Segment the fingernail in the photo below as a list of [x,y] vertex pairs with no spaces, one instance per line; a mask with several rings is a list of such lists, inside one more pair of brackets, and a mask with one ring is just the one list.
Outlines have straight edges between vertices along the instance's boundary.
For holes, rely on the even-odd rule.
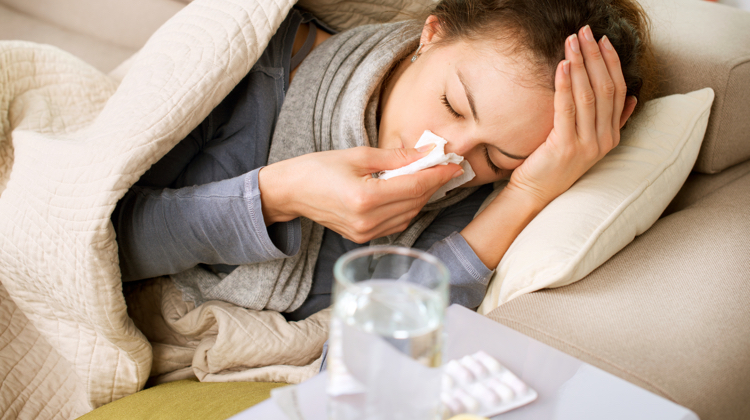
[[586,25],[584,28],[583,32],[585,37],[588,41],[593,41],[593,34],[589,25]]
[[574,34],[569,37],[569,40],[570,46],[573,52],[578,53],[580,52],[579,47],[578,39],[576,34]]
[[610,41],[606,35],[605,34],[602,38],[602,42],[604,46],[607,50],[613,50],[613,47]]
[[464,174],[464,170],[461,168],[453,174],[452,178],[456,178]]
[[567,75],[569,74],[570,70],[570,61],[568,60],[564,60],[562,65],[564,73]]
[[416,149],[417,151],[421,153],[425,152],[430,151],[435,148],[436,145],[433,143],[434,144],[430,144],[424,145]]

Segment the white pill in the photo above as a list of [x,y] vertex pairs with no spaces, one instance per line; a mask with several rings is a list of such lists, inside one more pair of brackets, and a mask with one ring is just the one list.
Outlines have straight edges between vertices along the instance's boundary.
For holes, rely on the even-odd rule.
[[525,383],[524,383],[509,371],[505,371],[500,377],[501,381],[511,387],[517,395],[521,395],[526,393],[528,389]]
[[481,363],[491,372],[497,372],[503,369],[503,366],[494,358],[485,352],[483,351],[477,351],[473,356]]
[[475,383],[468,388],[468,392],[473,396],[483,403],[484,406],[491,407],[498,405],[501,401],[500,397],[486,386],[481,383]]
[[486,367],[471,356],[465,356],[460,359],[460,363],[465,367],[471,371],[475,378],[480,379],[490,374]]
[[474,381],[474,376],[470,371],[455,360],[451,360],[445,367],[445,372],[449,374],[454,379],[461,384],[465,384]]
[[497,394],[504,403],[512,401],[515,395],[512,389],[498,380],[494,378],[490,378],[484,383]]
[[441,400],[445,407],[449,410],[451,415],[458,414],[464,412],[465,408],[463,404],[456,398],[449,393],[443,392],[441,395]]
[[475,413],[479,408],[479,402],[475,398],[471,396],[462,389],[458,389],[454,390],[453,394],[461,403],[466,409],[466,413]]

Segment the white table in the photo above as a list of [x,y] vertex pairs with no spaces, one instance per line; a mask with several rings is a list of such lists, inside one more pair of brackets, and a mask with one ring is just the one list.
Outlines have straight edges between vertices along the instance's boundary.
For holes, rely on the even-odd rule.
[[[501,420],[535,420],[539,419],[560,420],[698,420],[698,415],[687,409],[584,362],[458,305],[452,305],[448,310],[446,322],[447,340],[444,356],[445,361],[457,358],[483,350],[497,359],[531,387],[539,393],[538,399],[528,405],[494,417]],[[326,420],[325,372],[295,387],[298,406],[304,420]],[[234,416],[231,420],[290,420],[272,398]]]

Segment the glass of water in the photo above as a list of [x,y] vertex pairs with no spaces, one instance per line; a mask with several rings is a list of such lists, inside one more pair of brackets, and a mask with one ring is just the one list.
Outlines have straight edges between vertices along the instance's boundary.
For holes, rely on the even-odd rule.
[[448,295],[449,271],[435,256],[417,250],[392,246],[378,246],[354,250],[342,256],[334,266],[335,283],[328,356],[328,374],[329,420],[369,419],[398,420],[433,420],[441,418],[441,358],[443,342],[443,325]]

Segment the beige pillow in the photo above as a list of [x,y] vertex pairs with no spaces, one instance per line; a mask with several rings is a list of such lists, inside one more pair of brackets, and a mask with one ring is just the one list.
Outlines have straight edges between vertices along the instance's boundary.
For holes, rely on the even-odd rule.
[[706,128],[714,93],[712,89],[707,88],[682,95],[673,95],[648,102],[641,114],[631,121],[622,136],[621,143],[587,173],[567,191],[547,206],[519,235],[508,250],[497,268],[479,312],[486,314],[501,304],[520,295],[548,287],[560,287],[580,280],[649,228],[657,219],[685,181],[696,160]]

